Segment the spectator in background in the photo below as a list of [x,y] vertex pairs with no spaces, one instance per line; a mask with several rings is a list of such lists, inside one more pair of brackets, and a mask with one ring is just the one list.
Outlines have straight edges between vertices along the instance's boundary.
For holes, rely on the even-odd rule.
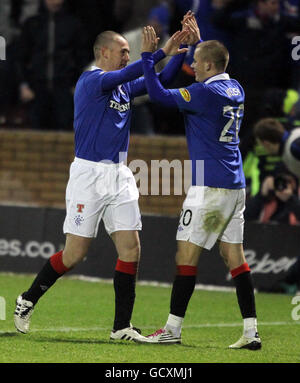
[[[274,177],[270,176],[265,179],[262,185],[261,192],[247,202],[244,216],[246,221],[256,220],[262,223],[277,223],[293,225],[300,225],[300,202],[298,194],[297,181],[296,177],[290,173],[282,173]],[[295,263],[289,269],[282,279],[278,280],[271,286],[262,288],[258,287],[259,291],[278,293],[282,293],[294,295],[300,287],[300,256],[298,256]]]
[[8,45],[9,45],[13,38],[13,30],[10,16],[11,14],[11,1],[9,0],[2,0],[0,3],[0,35],[5,38],[7,46]]
[[[298,184],[297,179],[292,173],[282,173],[275,176],[269,176],[263,181],[261,191],[255,196],[247,201],[244,216],[246,221],[250,221],[254,220],[263,223],[277,223],[293,225],[300,225],[300,202],[298,194]],[[261,288],[258,287],[259,291],[278,293],[295,294],[300,286],[300,256],[298,256],[295,263],[291,267],[283,278],[275,282],[272,286]]]
[[[240,148],[244,161],[244,169],[247,185],[247,196],[253,196],[257,194],[263,181],[267,176],[275,173],[282,162],[281,157],[279,154],[275,156],[267,153],[263,146],[257,143],[253,134],[252,129],[244,136],[240,146]],[[275,88],[267,90],[264,94],[264,101],[259,108],[259,112],[256,116],[257,120],[268,117],[271,117],[279,121],[287,131],[291,131],[294,128],[300,126],[300,100],[299,93],[293,89],[284,90]]]
[[20,32],[22,24],[30,17],[31,17],[37,14],[41,5],[41,0],[11,0],[11,20],[12,18],[14,24]]
[[299,92],[294,89],[273,89],[271,88],[264,93],[264,101],[260,108],[259,119],[268,117],[272,117],[277,119],[284,125],[285,129],[289,131],[294,128],[300,125]]
[[15,74],[16,70],[15,63],[17,51],[16,41],[21,31],[21,24],[29,17],[35,15],[38,11],[40,0],[1,0],[0,5],[0,35],[5,39],[6,47],[6,60],[0,60],[0,125],[18,124],[20,121],[20,112],[16,106],[18,103],[18,85]]
[[252,124],[256,122],[256,118],[259,107],[264,101],[263,96],[265,90],[271,88],[288,89],[291,84],[291,64],[289,48],[289,42],[287,38],[287,32],[300,32],[300,18],[290,17],[280,13],[280,4],[279,0],[255,0],[252,5],[248,9],[237,12],[237,7],[241,4],[241,0],[230,0],[227,5],[215,11],[213,18],[214,25],[227,31],[232,33],[232,63],[231,70],[236,79],[244,86],[247,97],[247,101],[245,105],[245,131],[251,128]]
[[42,8],[38,15],[27,19],[23,27],[20,42],[18,61],[18,72],[20,83],[20,97],[22,102],[31,104],[31,110],[32,128],[39,129],[71,130],[73,118],[73,96],[72,92],[77,79],[87,63],[88,58],[85,34],[80,22],[72,15],[67,12],[64,7],[64,0],[44,0]]
[[256,142],[254,137],[252,135],[249,139],[249,146],[248,151],[244,159],[243,166],[245,176],[246,180],[246,199],[254,197],[260,190],[264,180],[266,177],[276,174],[283,164],[280,155],[275,156],[268,154],[264,148]]
[[120,26],[116,21],[114,16],[115,0],[109,0],[111,1],[103,0],[66,0],[66,3],[70,12],[78,18],[81,22],[85,30],[87,40],[87,44],[89,55],[89,61],[93,61],[93,54],[92,56],[93,49],[93,45],[96,38],[99,33],[106,30],[113,30],[119,32],[121,31]]
[[260,192],[258,193],[247,201],[246,208],[244,215],[246,221],[254,220],[263,223],[283,223],[293,225],[299,225],[300,219],[300,201],[298,195],[298,185],[297,178],[291,173],[280,173],[274,176],[268,176],[263,180]]
[[275,119],[271,118],[266,118],[257,122],[257,123],[254,127],[254,134],[258,141],[270,155],[280,155],[287,169],[300,179],[300,128],[295,128],[290,132],[286,131],[281,123]]
[[11,65],[10,60],[11,54],[7,52],[10,50],[10,45],[13,39],[13,29],[11,23],[10,17],[11,9],[11,5],[9,0],[4,0],[0,2],[0,36],[5,39],[5,60],[0,59],[0,90],[1,88],[0,97],[0,125],[5,124],[7,119],[6,114],[8,109],[12,102],[13,96],[13,78]]
[[[255,126],[254,131],[255,135],[258,140],[264,147],[269,154],[279,154],[282,156],[282,160],[290,172],[292,172],[300,180],[300,128],[295,128],[290,132],[286,131],[281,123],[274,119],[270,118],[260,120]],[[271,287],[269,291],[276,292],[282,292],[291,293],[292,291],[296,292],[298,286],[300,286],[300,255],[299,255],[294,265],[289,269],[285,278],[279,281]],[[295,207],[295,198],[291,192],[291,187],[286,186],[282,191],[281,196],[287,204],[293,203]],[[299,210],[294,207],[294,212],[299,221],[300,217]]]
[[147,22],[150,11],[155,7],[162,5],[168,6],[172,0],[149,0],[145,1],[137,0],[114,0],[114,18],[117,23],[119,32],[124,33],[135,29],[144,26]]

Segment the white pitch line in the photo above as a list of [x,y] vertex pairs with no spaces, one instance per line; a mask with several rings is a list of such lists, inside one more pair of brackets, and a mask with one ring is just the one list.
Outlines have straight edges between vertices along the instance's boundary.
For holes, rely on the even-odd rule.
[[[111,331],[111,328],[107,328],[98,326],[94,326],[92,327],[70,327],[36,328],[31,329],[30,332],[78,332],[99,331]],[[187,325],[183,326],[183,329],[203,328],[224,327],[241,327],[244,325],[240,322],[238,323],[218,323],[212,324],[214,323],[195,324]],[[296,325],[300,325],[300,321],[287,322],[286,320],[281,322],[262,322],[258,323],[258,326],[277,326]],[[0,330],[0,334],[5,334],[16,333],[16,331],[11,331]],[[142,328],[146,330],[148,329],[150,330],[156,327],[154,326],[146,326]]]

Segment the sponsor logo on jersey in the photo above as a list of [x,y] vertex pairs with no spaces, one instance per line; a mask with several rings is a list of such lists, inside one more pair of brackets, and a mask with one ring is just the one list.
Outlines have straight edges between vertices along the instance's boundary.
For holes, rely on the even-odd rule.
[[186,102],[190,102],[191,100],[191,96],[189,92],[186,88],[180,88],[179,90],[181,95]]
[[118,88],[121,94],[124,95],[125,95],[125,93],[122,89],[122,85],[119,85]]
[[130,108],[130,102],[123,104],[121,104],[117,102],[114,100],[110,100],[110,108],[117,110],[120,112],[124,112],[129,110]]

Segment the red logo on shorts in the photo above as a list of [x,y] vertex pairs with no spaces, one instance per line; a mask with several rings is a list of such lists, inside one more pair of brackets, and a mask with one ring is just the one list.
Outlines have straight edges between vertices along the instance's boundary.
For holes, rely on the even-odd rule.
[[82,213],[83,207],[84,209],[84,204],[77,204],[77,211],[78,213]]

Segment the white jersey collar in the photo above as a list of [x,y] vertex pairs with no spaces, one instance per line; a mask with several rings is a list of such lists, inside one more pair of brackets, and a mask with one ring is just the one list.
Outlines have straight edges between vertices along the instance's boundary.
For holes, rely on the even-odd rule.
[[102,69],[94,65],[92,65],[90,69],[91,71],[96,70]]
[[221,73],[221,74],[216,75],[208,79],[203,83],[208,84],[214,81],[225,80],[230,80],[230,78],[229,74],[225,73]]

